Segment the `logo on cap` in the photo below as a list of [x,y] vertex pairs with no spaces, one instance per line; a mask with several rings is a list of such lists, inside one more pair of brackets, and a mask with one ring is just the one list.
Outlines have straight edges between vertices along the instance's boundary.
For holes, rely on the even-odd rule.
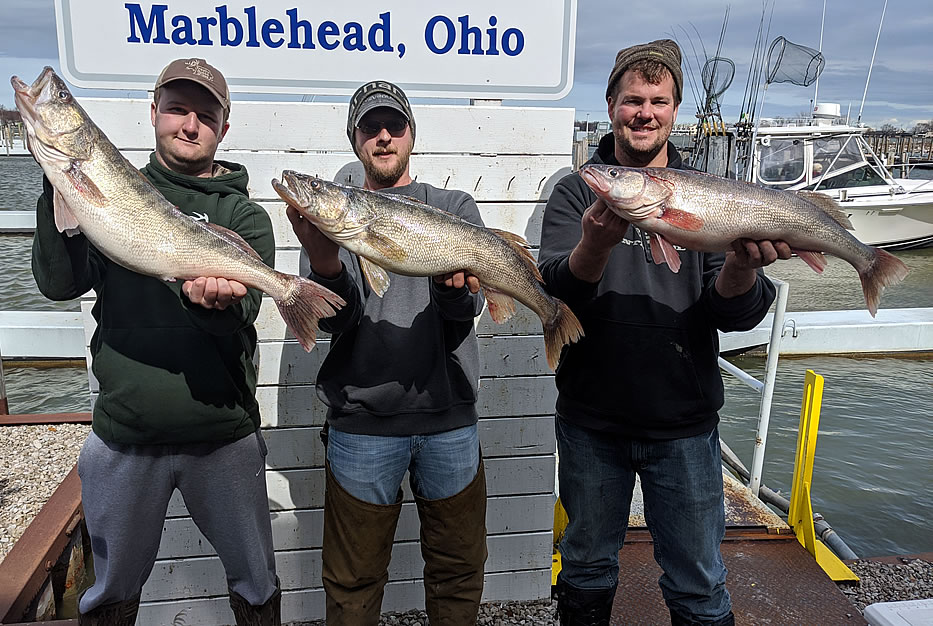
[[188,60],[184,63],[187,69],[192,72],[193,75],[205,78],[207,80],[213,83],[214,79],[213,73],[207,68],[200,65],[200,59],[193,58]]

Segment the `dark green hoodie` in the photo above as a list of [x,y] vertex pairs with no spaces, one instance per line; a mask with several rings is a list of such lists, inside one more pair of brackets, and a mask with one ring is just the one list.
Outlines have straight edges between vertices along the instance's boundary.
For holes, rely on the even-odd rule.
[[[191,303],[180,291],[182,281],[167,282],[133,272],[111,261],[80,235],[72,238],[58,232],[54,223],[51,184],[44,180],[44,191],[37,204],[37,226],[33,244],[32,270],[40,291],[51,300],[72,300],[93,288],[98,296],[92,312],[98,324],[91,342],[92,367],[101,389],[93,411],[93,431],[105,441],[124,444],[159,444],[233,441],[253,432],[259,427],[259,407],[255,398],[256,370],[252,360],[256,347],[256,332],[253,325],[260,306],[261,292],[252,288],[242,300],[222,311],[208,310]],[[160,164],[153,153],[147,166],[140,170],[170,202],[188,215],[206,215],[210,222],[234,230],[250,244],[268,265],[273,266],[275,249],[271,221],[263,208],[248,200],[248,174],[241,164],[216,162],[230,171],[208,179],[178,174]]]

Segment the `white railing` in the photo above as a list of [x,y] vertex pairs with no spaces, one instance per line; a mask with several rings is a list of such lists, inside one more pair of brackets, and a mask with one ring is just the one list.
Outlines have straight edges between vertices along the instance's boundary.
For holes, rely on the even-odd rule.
[[769,427],[774,388],[789,289],[788,283],[777,279],[770,278],[777,288],[777,293],[763,383],[723,358],[719,357],[720,368],[733,375],[750,388],[761,394],[758,424],[749,480],[749,488],[757,498],[762,480],[762,474]]

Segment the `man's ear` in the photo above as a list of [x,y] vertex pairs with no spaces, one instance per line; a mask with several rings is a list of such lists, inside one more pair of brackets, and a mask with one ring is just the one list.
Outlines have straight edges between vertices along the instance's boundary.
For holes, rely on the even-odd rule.
[[218,140],[218,144],[222,141],[226,134],[228,130],[230,125],[228,121],[224,121],[223,126],[221,130],[220,136]]
[[151,104],[150,111],[151,123],[154,128],[155,125],[156,109],[156,105],[154,101]]

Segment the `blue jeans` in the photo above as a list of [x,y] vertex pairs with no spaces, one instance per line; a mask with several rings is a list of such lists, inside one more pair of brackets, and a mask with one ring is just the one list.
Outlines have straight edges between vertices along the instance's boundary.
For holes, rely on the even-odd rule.
[[480,460],[480,452],[477,426],[475,424],[450,431],[425,435],[401,436],[381,436],[354,434],[338,431],[332,428],[328,430],[327,458],[332,472],[340,485],[355,498],[369,503],[386,505],[396,503],[400,486],[406,471],[410,471],[410,483],[415,494],[429,500],[444,499],[460,493],[476,476]]
[[640,476],[647,524],[654,543],[654,556],[664,573],[658,582],[669,609],[701,622],[714,622],[727,616],[731,609],[731,599],[725,587],[726,572],[719,548],[725,532],[723,489],[718,429],[693,437],[669,440],[635,440],[575,426],[558,416],[555,421],[559,456],[559,480],[561,501],[569,517],[569,523],[560,545],[562,561],[561,580],[580,589],[613,589],[617,586],[619,572],[618,555],[625,537],[636,473]]

